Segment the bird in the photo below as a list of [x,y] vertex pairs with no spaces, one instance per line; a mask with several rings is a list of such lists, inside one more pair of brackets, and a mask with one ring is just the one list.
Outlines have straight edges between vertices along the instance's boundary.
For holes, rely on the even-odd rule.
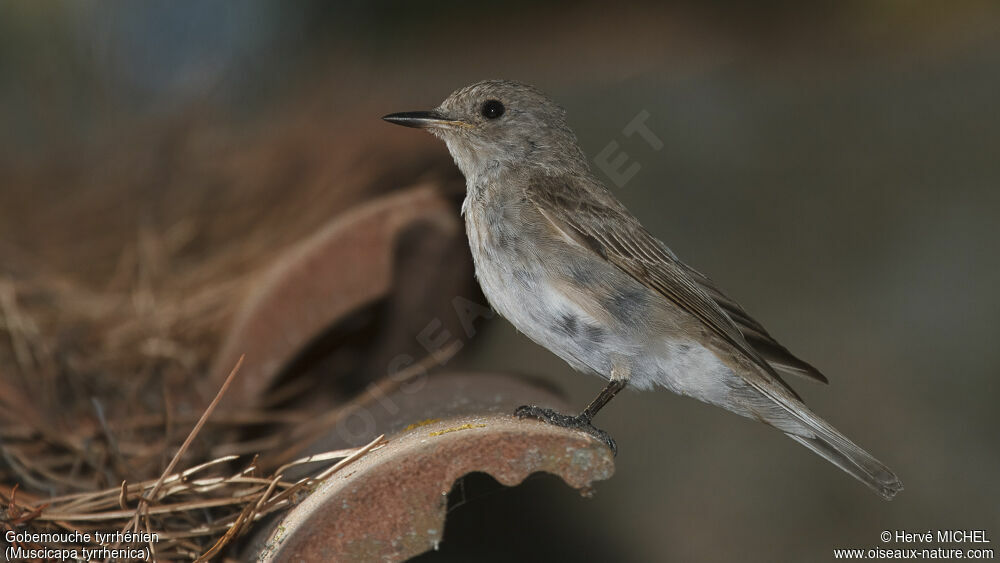
[[722,292],[710,278],[684,263],[662,242],[653,236],[593,173],[562,108],[534,86],[510,80],[484,80],[456,90],[434,109],[387,114],[384,121],[425,130],[443,141],[466,180],[466,195],[461,207],[477,279],[491,306],[531,340],[553,352],[577,371],[596,375],[608,381],[596,398],[577,416],[531,405],[519,407],[514,414],[584,431],[603,441],[617,456],[617,442],[606,432],[593,425],[594,416],[627,385],[640,391],[661,387],[769,425],[829,461],[889,501],[903,488],[902,483],[890,469],[810,410],[783,377],[793,376],[828,382],[816,368],[790,353],[735,301]]

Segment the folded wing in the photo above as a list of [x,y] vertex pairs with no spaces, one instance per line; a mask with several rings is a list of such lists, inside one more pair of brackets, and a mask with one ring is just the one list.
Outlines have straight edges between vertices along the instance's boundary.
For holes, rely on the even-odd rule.
[[826,382],[826,378],[812,366],[796,357],[769,335],[762,325],[747,314],[741,306],[718,289],[708,277],[680,261],[666,246],[650,234],[602,185],[587,185],[585,189],[569,189],[568,182],[583,182],[587,180],[547,176],[537,176],[528,183],[525,196],[553,226],[578,244],[591,250],[700,320],[714,332],[761,367],[786,389],[795,394],[779,375],[793,375]]

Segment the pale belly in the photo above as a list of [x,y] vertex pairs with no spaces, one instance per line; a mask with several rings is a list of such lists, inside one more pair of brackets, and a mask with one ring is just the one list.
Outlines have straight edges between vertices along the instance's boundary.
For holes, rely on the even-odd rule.
[[608,379],[615,363],[612,357],[635,347],[613,332],[576,301],[546,282],[544,273],[526,267],[514,272],[488,264],[477,263],[477,277],[485,294],[494,308],[521,332],[562,358],[577,370],[593,373]]
[[734,374],[712,351],[684,333],[680,326],[683,317],[671,314],[664,299],[602,259],[581,254],[542,257],[520,244],[498,245],[482,240],[475,232],[470,234],[475,264],[477,278],[491,305],[520,331],[564,360],[577,370],[595,374],[607,379],[613,376],[628,378],[632,387],[646,390],[658,384],[678,393],[716,404],[727,403]]

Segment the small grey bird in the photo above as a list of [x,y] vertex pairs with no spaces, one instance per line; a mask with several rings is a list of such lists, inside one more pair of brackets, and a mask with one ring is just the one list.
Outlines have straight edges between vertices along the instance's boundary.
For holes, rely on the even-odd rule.
[[425,129],[443,140],[467,181],[467,194],[462,207],[478,280],[491,305],[519,330],[578,369],[605,378],[609,383],[578,417],[532,406],[519,407],[516,414],[587,431],[616,450],[614,439],[591,424],[595,414],[626,385],[645,390],[657,385],[775,427],[889,499],[904,487],[888,468],[808,409],[781,376],[794,375],[827,382],[815,368],[795,357],[707,277],[679,260],[671,250],[647,231],[592,173],[571,129],[567,126],[564,110],[530,85],[493,79],[456,90],[435,110],[389,114],[382,118],[392,123]]

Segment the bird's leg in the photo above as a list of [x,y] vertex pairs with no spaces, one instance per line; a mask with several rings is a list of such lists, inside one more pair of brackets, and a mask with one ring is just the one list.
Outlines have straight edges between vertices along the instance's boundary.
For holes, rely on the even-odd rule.
[[612,378],[599,394],[584,410],[578,417],[584,419],[589,423],[597,413],[601,409],[620,391],[627,385],[627,380],[618,379]]
[[522,419],[528,417],[538,419],[548,423],[563,427],[578,429],[588,433],[604,443],[610,448],[613,454],[617,455],[617,446],[615,441],[606,431],[596,428],[592,423],[593,417],[620,391],[627,385],[627,379],[615,378],[613,374],[611,379],[596,398],[578,416],[572,416],[559,413],[551,409],[527,405],[519,407],[515,410],[515,415]]

